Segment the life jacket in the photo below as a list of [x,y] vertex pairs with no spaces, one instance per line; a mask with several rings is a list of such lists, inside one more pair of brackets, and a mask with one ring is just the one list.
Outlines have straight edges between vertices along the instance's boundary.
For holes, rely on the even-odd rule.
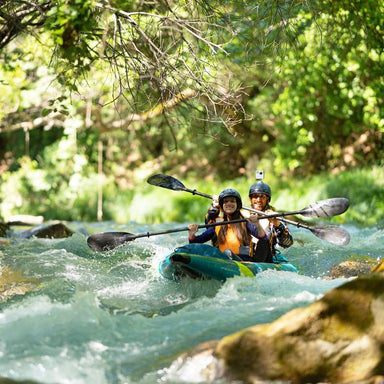
[[[234,254],[238,255],[240,246],[242,245],[237,237],[237,236],[233,229],[232,225],[228,224],[227,229],[226,237],[224,243],[217,243],[218,248],[223,252],[227,249],[230,249]],[[215,229],[216,236],[217,238],[220,230],[220,226],[216,226]],[[224,220],[221,218],[219,218],[215,222],[219,222]]]

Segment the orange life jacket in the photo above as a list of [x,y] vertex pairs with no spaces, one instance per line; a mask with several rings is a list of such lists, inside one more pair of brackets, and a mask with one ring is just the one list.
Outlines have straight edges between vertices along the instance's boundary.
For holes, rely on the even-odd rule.
[[[218,244],[220,251],[224,252],[226,250],[224,249],[229,249],[235,254],[239,254],[239,249],[241,245],[240,242],[235,233],[232,226],[228,224],[225,242],[223,243]],[[215,227],[215,229],[217,237],[220,229],[220,226]]]

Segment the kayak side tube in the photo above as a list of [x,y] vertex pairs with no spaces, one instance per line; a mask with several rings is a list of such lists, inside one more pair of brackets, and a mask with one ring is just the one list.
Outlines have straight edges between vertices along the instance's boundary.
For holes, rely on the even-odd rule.
[[169,279],[176,280],[185,277],[204,279],[213,279],[222,281],[235,276],[247,276],[254,277],[259,273],[270,269],[275,270],[294,272],[298,272],[297,268],[288,262],[264,263],[240,262],[227,258],[219,258],[182,252],[176,251],[164,258],[159,265],[159,271],[162,276]]

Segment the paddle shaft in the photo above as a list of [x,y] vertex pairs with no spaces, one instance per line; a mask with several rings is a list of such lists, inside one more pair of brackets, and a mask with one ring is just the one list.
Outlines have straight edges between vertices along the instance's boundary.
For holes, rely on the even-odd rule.
[[[291,224],[308,229],[311,227],[309,227],[293,221],[288,220],[283,218],[283,216],[285,216],[304,213],[305,211],[301,210],[283,213],[265,214],[265,212],[259,211],[255,209],[248,207],[242,207],[242,209],[255,213],[256,213],[263,216],[259,218],[278,218],[282,221]],[[186,188],[185,187],[184,191],[191,193],[194,195],[198,195],[213,200],[213,196],[193,190]]]
[[[289,220],[284,218],[280,218],[279,214],[277,214],[272,216],[268,215],[268,217],[278,217],[280,221],[283,221],[289,224],[295,225],[296,227],[301,228],[299,227],[311,230],[311,227],[308,226],[301,223]],[[261,211],[257,210],[253,208],[247,207],[243,207],[243,209],[247,210],[254,213],[261,214],[265,214]],[[290,215],[295,213],[289,213]],[[298,212],[300,212],[299,210]],[[264,218],[263,216],[262,218]]]
[[[138,238],[148,237],[153,236],[171,233],[180,232],[189,230],[188,226],[187,227],[179,228],[168,230],[156,232],[149,232],[136,235],[130,233],[124,232],[108,232],[92,235],[88,237],[87,242],[89,247],[96,251],[105,251],[113,249],[126,243],[134,240]],[[243,219],[238,219],[229,221],[225,221],[201,225],[198,225],[198,228],[207,228],[211,227],[237,223],[246,222],[246,219],[242,218]]]
[[[172,233],[180,232],[184,231],[188,231],[189,229],[188,227],[184,227],[182,228],[172,229],[163,231],[155,232],[149,232],[141,234],[135,235],[130,235],[130,240],[127,241],[133,240],[137,238],[148,237],[165,234]],[[207,228],[211,227],[237,223],[245,222],[248,220],[244,219],[235,219],[237,220],[225,221],[219,222],[201,225],[197,225],[199,229],[203,228]]]
[[[271,214],[267,214],[264,212],[259,211],[258,213],[264,218],[280,218],[286,216],[298,214],[311,217],[327,217],[339,215],[345,212],[349,206],[349,200],[345,198],[332,198],[316,202],[300,210],[288,212],[276,212]],[[152,176],[147,180],[149,184],[177,191],[181,191],[188,192],[194,195],[198,195],[206,198],[213,199],[213,196],[193,190],[186,187],[180,181],[169,175],[158,174]],[[248,209],[245,206],[244,209]]]
[[[276,217],[280,220],[288,224],[292,224],[298,228],[302,228],[306,229],[310,231],[316,236],[331,243],[339,245],[346,245],[349,243],[350,239],[349,233],[341,228],[328,226],[330,227],[311,227],[298,222],[293,221],[280,217],[284,215],[279,213],[270,215],[256,209],[248,207],[242,207],[246,210],[263,216],[259,217],[262,218]],[[190,190],[186,188],[186,191],[198,195],[208,198],[213,199],[213,197],[209,195],[198,192],[194,190]],[[292,215],[296,212],[290,212],[286,215]],[[297,211],[297,213],[303,213],[303,211]]]
[[[246,210],[253,213],[258,213],[256,214],[261,215],[260,219],[267,218],[278,218],[279,220],[284,222],[295,226],[298,228],[303,228],[309,230],[314,233],[318,232],[317,231],[317,227],[311,227],[304,224],[283,218],[282,216],[285,216],[297,214],[301,214],[306,211],[301,210],[283,213],[267,214],[266,214],[262,211],[257,210],[253,208],[247,207],[242,207],[242,209]],[[213,196],[193,190],[186,188],[185,187],[184,191],[207,198],[213,200]]]

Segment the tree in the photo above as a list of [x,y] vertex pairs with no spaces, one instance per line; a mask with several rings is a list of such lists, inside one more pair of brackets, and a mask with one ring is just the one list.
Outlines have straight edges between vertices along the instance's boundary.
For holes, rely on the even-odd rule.
[[255,57],[262,61],[264,51],[270,52],[289,39],[290,21],[307,2],[297,1],[288,7],[284,1],[263,1],[256,5],[237,1],[224,2],[203,0],[185,1],[156,1],[147,3],[140,0],[101,2],[90,0],[58,0],[54,1],[34,0],[28,1],[15,0],[5,2],[0,8],[0,48],[4,48],[13,39],[25,33],[32,33],[40,40],[44,30],[51,39],[44,44],[51,44],[52,58],[58,80],[70,90],[77,92],[93,68],[108,63],[114,82],[111,96],[106,102],[117,103],[121,98],[129,109],[127,121],[131,121],[134,113],[147,112],[136,119],[153,116],[153,110],[157,105],[157,111],[163,113],[169,104],[175,105],[197,97],[208,119],[219,119],[229,129],[247,117],[241,104],[244,93],[238,81],[228,82],[228,68],[233,58],[237,59],[244,55],[243,63],[250,66]]
[[[123,130],[129,142],[140,141],[144,153],[160,154],[165,148],[180,147],[180,138],[191,137],[190,132],[209,135],[232,146],[236,154],[214,153],[213,157],[231,165],[230,170],[243,168],[254,152],[259,158],[274,151],[277,169],[300,169],[302,173],[316,171],[337,165],[347,146],[356,145],[366,131],[359,116],[358,106],[365,109],[364,125],[370,119],[370,144],[375,143],[381,130],[380,94],[382,22],[371,6],[373,0],[335,1],[260,1],[256,3],[240,1],[156,1],[149,3],[137,0],[102,2],[91,0],[61,0],[53,1],[31,0],[28,7],[20,0],[2,2],[0,6],[0,43],[3,62],[16,68],[16,61],[25,53],[26,47],[21,41],[32,36],[50,55],[50,62],[44,64],[62,87],[59,94],[48,97],[41,102],[9,112],[4,107],[0,133],[22,128],[28,133],[32,129],[47,129],[52,122],[58,127],[64,126],[69,109],[72,115],[87,114],[82,128],[93,129],[93,137],[106,137],[113,133],[117,142],[121,142],[119,131]],[[354,47],[359,45],[378,58],[359,62],[360,69],[354,72],[370,87],[360,87],[358,105],[353,107],[355,122],[353,132],[339,119],[335,124],[332,109],[352,89],[329,85],[332,77],[329,72],[333,65],[339,65],[342,84],[353,81],[349,66],[359,54]],[[366,65],[371,66],[378,75],[376,83],[360,71]],[[26,76],[30,88],[37,71],[28,69]],[[323,96],[323,105],[317,105],[319,91]],[[340,130],[326,131],[330,126],[344,127]],[[317,91],[307,98],[307,90],[313,88]],[[364,43],[358,41],[363,32]],[[370,89],[375,96],[369,99]],[[164,135],[157,130],[168,130]],[[17,91],[9,95],[16,97]]]
[[[304,31],[299,41],[301,54],[296,51],[287,52],[279,61],[282,89],[273,108],[277,118],[277,126],[280,133],[273,150],[276,156],[275,165],[281,169],[289,169],[298,173],[315,173],[328,169],[341,170],[351,167],[374,164],[380,161],[383,149],[384,115],[382,107],[384,91],[382,54],[384,45],[384,20],[378,16],[377,8],[384,11],[383,2],[361,1],[335,1],[316,23],[308,26]],[[298,18],[305,19],[304,13]],[[377,7],[373,7],[371,3],[376,3]]]

